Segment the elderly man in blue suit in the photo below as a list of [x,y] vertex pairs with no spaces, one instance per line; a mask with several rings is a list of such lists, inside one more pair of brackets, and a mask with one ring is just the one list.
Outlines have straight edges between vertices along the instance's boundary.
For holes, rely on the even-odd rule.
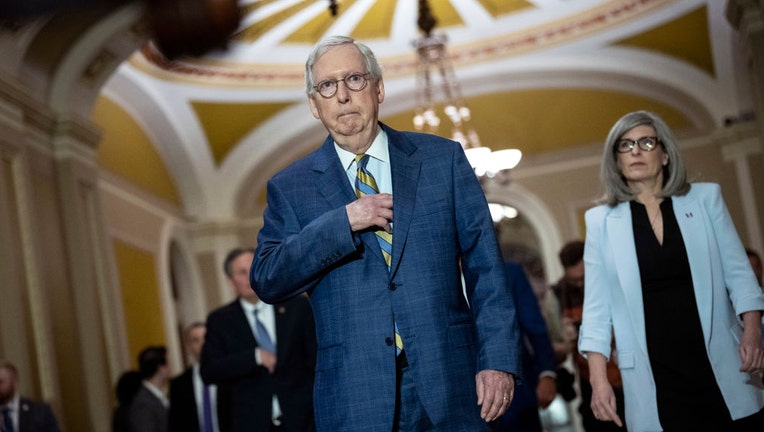
[[[316,322],[318,346],[314,399],[316,425],[319,431],[488,431],[487,423],[502,415],[510,404],[519,367],[518,332],[514,308],[485,197],[459,143],[431,135],[399,132],[378,122],[378,112],[385,95],[380,66],[369,48],[349,38],[337,36],[325,39],[315,47],[306,64],[306,89],[312,114],[323,123],[330,134],[319,149],[275,175],[268,183],[267,207],[250,276],[251,285],[264,302],[279,302],[306,291],[310,295]],[[466,285],[463,292],[459,264],[463,267]]]

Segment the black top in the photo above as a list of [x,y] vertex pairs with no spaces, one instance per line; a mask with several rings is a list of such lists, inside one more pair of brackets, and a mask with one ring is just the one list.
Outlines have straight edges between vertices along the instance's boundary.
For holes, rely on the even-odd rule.
[[632,201],[631,206],[634,237],[642,284],[646,337],[649,357],[656,385],[659,417],[664,430],[721,430],[731,424],[731,419],[715,379],[707,354],[694,292],[691,272],[683,238],[675,217],[671,199],[667,198],[660,205],[663,221],[663,246],[659,243],[652,229],[646,209],[642,204]]

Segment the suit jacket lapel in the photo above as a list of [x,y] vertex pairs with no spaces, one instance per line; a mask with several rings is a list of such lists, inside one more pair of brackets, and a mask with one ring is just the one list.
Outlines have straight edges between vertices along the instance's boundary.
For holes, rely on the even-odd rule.
[[317,186],[318,190],[329,203],[332,208],[337,208],[345,205],[355,200],[355,195],[349,183],[345,172],[339,161],[331,136],[329,136],[316,153],[312,169],[320,174],[318,178]]
[[416,200],[416,194],[421,165],[421,161],[412,156],[417,148],[412,144],[400,133],[382,125],[388,136],[388,140],[393,188],[394,211],[393,234],[393,250],[391,264],[391,276],[396,271],[401,259],[404,250]]
[[706,344],[708,345],[711,332],[710,316],[712,318],[712,291],[710,282],[712,278],[711,269],[711,255],[709,249],[708,234],[705,227],[702,210],[695,199],[686,195],[673,198],[674,213],[683,238],[692,276],[695,297]]
[[616,206],[609,214],[606,220],[610,251],[610,255],[615,263],[619,284],[626,300],[627,309],[633,327],[637,333],[636,338],[641,348],[647,353],[642,290],[641,281],[634,239],[630,206],[627,201]]
[[252,327],[244,309],[240,303],[240,299],[235,299],[235,304],[236,318],[234,322],[237,328],[232,329],[233,333],[247,334],[242,342],[247,346],[256,348],[257,344]]
[[[331,208],[337,208],[345,206],[356,199],[354,191],[347,179],[347,175],[340,163],[331,136],[328,136],[324,143],[316,153],[316,157],[313,164],[313,170],[320,173],[317,183],[318,191],[322,194],[329,204]],[[366,244],[366,249],[378,256],[380,260],[384,261],[380,247],[375,234],[371,231],[361,234],[362,241]]]

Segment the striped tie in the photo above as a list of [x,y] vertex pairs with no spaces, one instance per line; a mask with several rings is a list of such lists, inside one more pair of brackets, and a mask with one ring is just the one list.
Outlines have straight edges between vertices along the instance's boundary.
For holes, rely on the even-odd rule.
[[[357,174],[355,184],[356,197],[360,198],[366,195],[379,193],[379,189],[373,176],[366,168],[366,166],[369,160],[369,156],[364,154],[356,155],[355,159],[357,166]],[[392,235],[383,230],[379,230],[375,232],[384,258],[389,270],[391,265],[392,243]],[[403,349],[403,343],[397,328],[397,324],[395,324],[395,337],[396,353],[399,354]]]
[[[366,195],[380,193],[375,180],[371,173],[366,169],[366,165],[369,159],[368,155],[362,154],[356,156],[357,170],[357,175],[355,183],[356,198],[360,198]],[[383,230],[379,230],[375,232],[382,251],[383,256],[389,269],[391,263],[392,243],[392,235]]]

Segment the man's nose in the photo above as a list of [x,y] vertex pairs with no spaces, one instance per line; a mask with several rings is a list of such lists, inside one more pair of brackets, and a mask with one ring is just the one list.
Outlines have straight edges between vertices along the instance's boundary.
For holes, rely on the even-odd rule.
[[337,92],[336,96],[339,102],[343,103],[348,101],[349,99],[350,91],[347,87],[344,81],[343,79],[343,81],[339,81],[337,84]]

